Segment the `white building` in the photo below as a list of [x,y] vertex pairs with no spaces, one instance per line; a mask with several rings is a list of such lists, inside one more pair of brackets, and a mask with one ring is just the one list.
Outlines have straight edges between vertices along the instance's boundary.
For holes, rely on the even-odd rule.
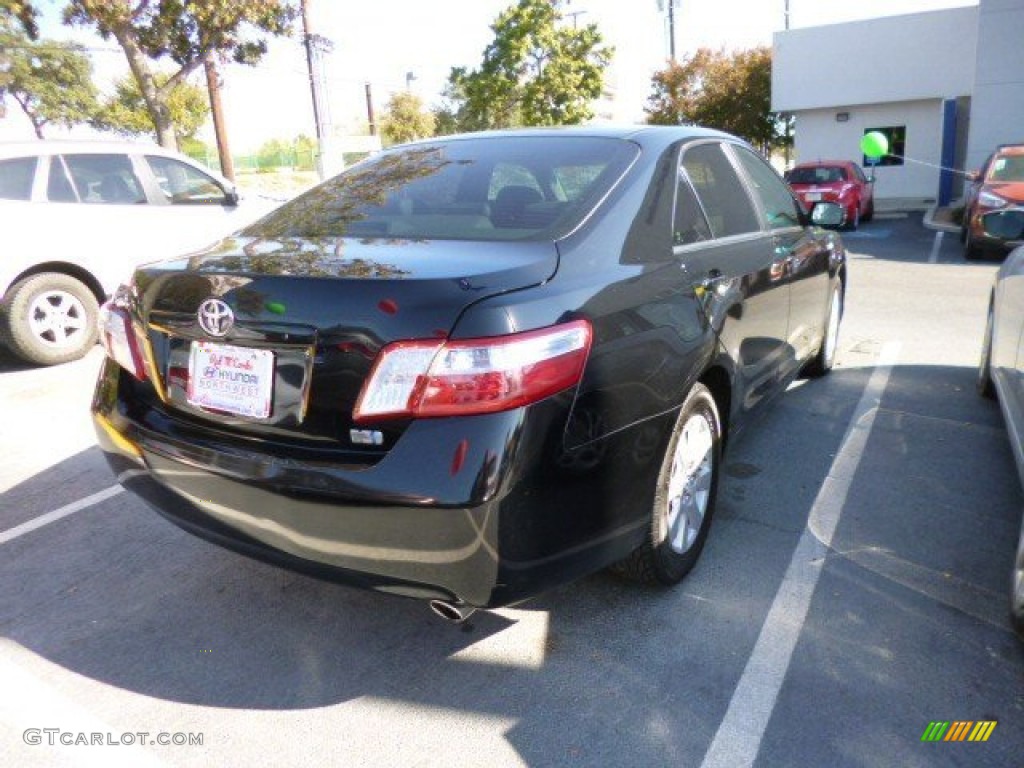
[[[964,170],[976,169],[997,144],[1024,140],[1024,0],[980,0],[979,5],[924,13],[779,32],[774,35],[772,90],[772,108],[795,116],[795,162],[823,159],[849,159],[865,164],[860,148],[861,137],[870,130],[880,130],[890,137],[890,153],[876,169],[876,197],[907,206],[926,205],[937,199],[960,196]],[[961,173],[940,170],[949,167]]]

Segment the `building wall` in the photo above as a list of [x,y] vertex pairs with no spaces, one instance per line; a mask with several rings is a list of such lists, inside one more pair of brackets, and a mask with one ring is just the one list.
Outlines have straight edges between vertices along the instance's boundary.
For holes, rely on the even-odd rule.
[[[980,61],[977,50],[979,6],[968,7],[776,32],[773,41],[772,110],[789,112],[831,107],[838,103],[853,105],[960,97],[972,93],[976,63]],[[984,0],[982,7],[1008,4],[1018,8],[1024,6],[1024,0]],[[1024,23],[1004,32],[1020,41]]]
[[997,144],[1024,142],[1024,0],[981,0],[978,27],[978,39],[983,42],[977,48],[975,71],[976,77],[972,97],[971,123],[966,162],[967,170],[977,169]]
[[[934,199],[937,195],[941,154],[942,99],[928,99],[876,105],[844,106],[796,111],[795,142],[795,162],[806,162],[821,159],[843,159],[863,164],[860,142],[865,131],[875,127],[906,126],[905,157],[912,159],[901,166],[880,166],[875,169],[876,181],[875,195],[881,200],[905,199],[922,201]],[[846,122],[837,122],[836,115],[842,112],[849,114]]]

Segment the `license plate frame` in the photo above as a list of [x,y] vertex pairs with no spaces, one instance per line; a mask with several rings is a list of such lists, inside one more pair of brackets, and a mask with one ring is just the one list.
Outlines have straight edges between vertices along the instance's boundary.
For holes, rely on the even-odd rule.
[[187,397],[188,404],[206,411],[213,411],[254,419],[267,419],[272,413],[275,371],[275,356],[273,351],[206,341],[192,341],[189,353]]

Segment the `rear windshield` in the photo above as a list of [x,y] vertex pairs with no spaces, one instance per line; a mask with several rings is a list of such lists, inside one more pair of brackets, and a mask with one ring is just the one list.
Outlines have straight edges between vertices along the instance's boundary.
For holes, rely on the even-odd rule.
[[835,166],[818,166],[816,167],[809,167],[795,168],[786,173],[786,180],[792,184],[824,184],[845,181],[847,177],[846,169]]
[[546,137],[477,138],[410,146],[382,153],[317,186],[244,230],[242,235],[263,238],[298,237],[338,237],[471,240],[488,241],[551,238],[574,227],[618,179],[639,151],[637,146],[624,140],[576,136]]

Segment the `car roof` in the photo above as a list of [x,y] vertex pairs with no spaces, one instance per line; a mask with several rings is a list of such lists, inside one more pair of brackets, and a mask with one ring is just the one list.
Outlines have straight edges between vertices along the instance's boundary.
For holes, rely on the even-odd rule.
[[1024,154],[1024,144],[1001,144],[996,149],[996,154],[1016,155],[1020,154]]
[[670,126],[629,124],[623,125],[598,123],[589,125],[505,129],[434,137],[399,146],[434,144],[439,142],[528,137],[545,137],[554,138],[571,136],[576,137],[618,139],[629,141],[655,149],[682,140],[708,138],[717,138],[747,144],[744,140],[727,133],[697,126]]
[[166,149],[158,145],[139,142],[100,140],[37,140],[35,141],[18,141],[0,142],[0,157],[9,158],[27,156],[46,156],[71,152],[83,154],[132,154],[145,153],[180,158],[181,153]]

